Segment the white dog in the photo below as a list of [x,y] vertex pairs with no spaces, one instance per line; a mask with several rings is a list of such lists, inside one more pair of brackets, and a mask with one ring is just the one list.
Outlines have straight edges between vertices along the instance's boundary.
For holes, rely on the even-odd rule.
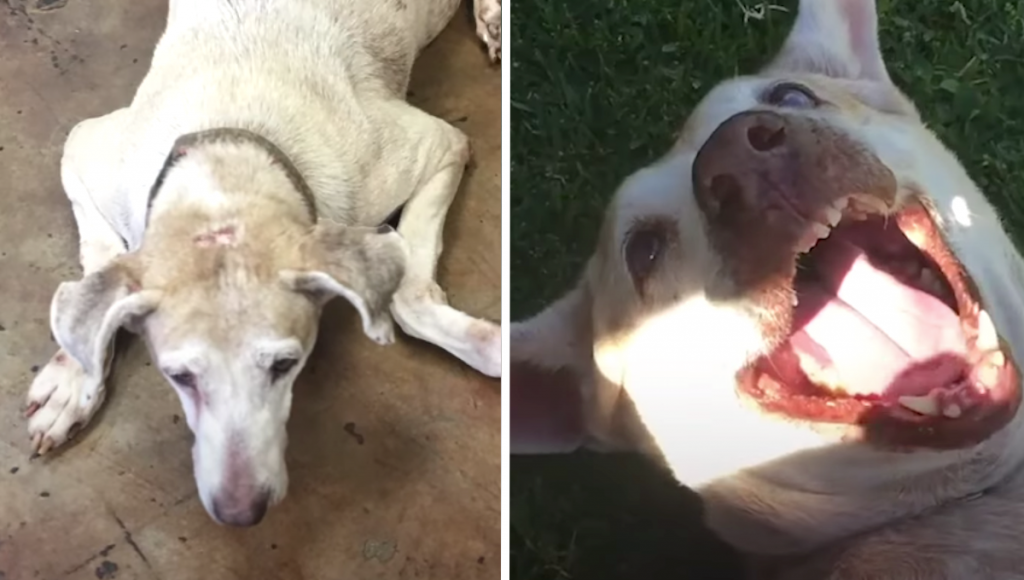
[[[62,161],[62,180],[77,222],[84,279],[60,285],[50,307],[53,333],[61,348],[30,386],[26,413],[33,450],[42,454],[63,443],[91,419],[102,403],[117,329],[124,326],[144,335],[155,362],[176,389],[195,440],[192,455],[201,502],[216,521],[233,525],[252,525],[285,496],[288,482],[284,459],[293,381],[313,348],[321,307],[338,295],[358,309],[366,335],[382,345],[393,341],[392,315],[406,333],[442,347],[485,375],[500,376],[500,328],[451,308],[435,280],[445,218],[471,154],[467,137],[453,126],[406,103],[405,96],[413,60],[456,14],[459,0],[289,0],[171,0],[166,30],[155,50],[152,65],[130,106],[78,124],[68,136]],[[404,204],[397,232],[381,223]]]
[[1019,365],[1024,349],[1024,265],[993,209],[954,155],[924,125],[915,107],[890,80],[879,49],[873,0],[802,0],[794,27],[779,54],[758,74],[730,79],[712,89],[692,113],[672,151],[625,181],[608,210],[595,253],[577,287],[537,316],[512,327],[512,452],[557,453],[579,448],[642,450],[664,460],[676,477],[702,494],[710,527],[748,555],[760,577],[791,579],[1024,579],[1024,426]]

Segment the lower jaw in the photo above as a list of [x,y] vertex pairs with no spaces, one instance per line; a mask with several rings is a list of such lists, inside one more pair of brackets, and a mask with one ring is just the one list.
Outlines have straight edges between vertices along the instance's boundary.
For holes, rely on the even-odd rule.
[[900,405],[896,400],[883,397],[859,397],[834,394],[822,386],[815,392],[787,393],[787,388],[759,371],[753,365],[741,371],[737,377],[738,395],[756,407],[759,411],[786,421],[803,425],[833,435],[837,433],[843,442],[857,442],[896,451],[931,450],[953,450],[971,447],[983,442],[1006,426],[1016,415],[1021,403],[1020,372],[1005,348],[1006,364],[1000,369],[997,383],[969,409],[956,418],[916,415]]

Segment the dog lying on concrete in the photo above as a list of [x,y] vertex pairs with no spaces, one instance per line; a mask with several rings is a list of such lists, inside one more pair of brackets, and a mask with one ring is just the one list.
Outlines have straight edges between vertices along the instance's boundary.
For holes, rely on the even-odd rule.
[[[481,373],[500,377],[500,328],[450,307],[435,279],[445,218],[471,154],[467,137],[455,127],[408,104],[405,97],[413,61],[458,12],[459,0],[404,2],[306,0],[282,1],[171,0],[166,30],[156,47],[151,67],[129,107],[79,123],[68,136],[61,164],[62,181],[78,226],[83,280],[61,284],[51,303],[51,326],[60,349],[30,385],[27,414],[32,449],[41,454],[66,442],[101,406],[114,353],[111,343],[122,326],[144,336],[156,365],[176,389],[195,440],[192,456],[201,503],[217,522],[252,526],[286,494],[288,480],[284,456],[293,382],[314,346],[322,305],[338,295],[357,308],[366,336],[382,345],[394,341],[392,316],[406,333],[442,347]],[[397,232],[382,222],[403,207]]]
[[757,74],[722,81],[695,108],[669,154],[626,179],[608,209],[595,252],[577,286],[541,313],[511,328],[511,448],[514,453],[561,453],[584,447],[600,450],[639,450],[663,461],[678,480],[702,494],[709,527],[749,556],[753,577],[786,579],[1024,579],[1024,437],[1019,360],[1024,354],[1024,266],[998,216],[957,159],[924,124],[914,104],[892,83],[880,52],[873,0],[801,0],[795,25],[777,56]]

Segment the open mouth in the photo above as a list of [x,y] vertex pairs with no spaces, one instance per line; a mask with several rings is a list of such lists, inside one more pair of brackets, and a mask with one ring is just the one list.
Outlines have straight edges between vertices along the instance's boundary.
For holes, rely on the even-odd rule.
[[1020,402],[1017,371],[971,281],[924,207],[916,203],[886,218],[864,197],[850,196],[828,207],[811,226],[806,238],[795,248],[796,272],[794,276],[790,333],[777,348],[740,372],[740,388],[766,410],[810,422],[858,425],[867,440],[894,446],[957,448],[981,442],[1012,419]]

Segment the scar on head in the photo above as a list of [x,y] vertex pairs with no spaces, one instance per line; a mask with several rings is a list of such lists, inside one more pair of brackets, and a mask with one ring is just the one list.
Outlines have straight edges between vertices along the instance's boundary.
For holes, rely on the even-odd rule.
[[207,231],[196,235],[193,239],[194,243],[199,247],[204,248],[219,246],[234,246],[237,241],[237,232],[235,226],[226,226],[216,229]]

